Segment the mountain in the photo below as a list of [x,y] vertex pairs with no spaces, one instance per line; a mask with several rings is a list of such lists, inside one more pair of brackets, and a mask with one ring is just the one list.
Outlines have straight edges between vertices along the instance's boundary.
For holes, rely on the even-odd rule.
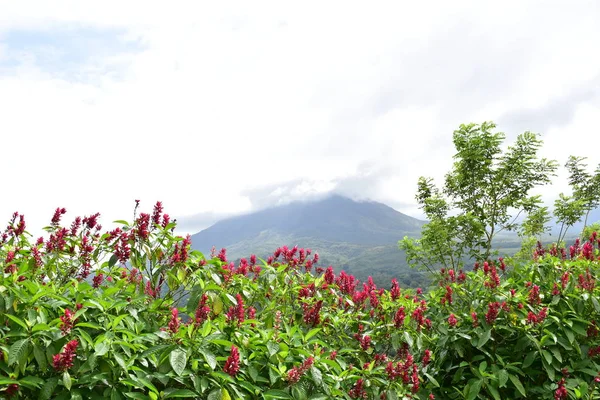
[[297,202],[223,220],[192,236],[192,247],[208,255],[213,245],[218,249],[227,248],[229,259],[238,259],[253,254],[265,258],[282,245],[310,248],[319,253],[321,266],[332,265],[338,271],[343,269],[353,274],[363,281],[371,274],[378,285],[388,287],[393,276],[406,286],[427,285],[427,279],[422,272],[409,269],[406,264],[403,252],[398,249],[397,242],[406,235],[418,236],[424,222],[401,213],[381,203],[371,201],[359,202],[338,195],[334,195],[318,201],[306,202]]

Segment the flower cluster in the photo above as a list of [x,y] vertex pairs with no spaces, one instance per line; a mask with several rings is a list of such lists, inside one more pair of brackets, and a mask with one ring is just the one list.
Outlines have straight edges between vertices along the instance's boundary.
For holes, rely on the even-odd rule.
[[235,346],[231,347],[230,355],[227,359],[224,366],[223,371],[231,376],[235,376],[239,372],[240,366],[240,357],[238,348]]
[[76,315],[68,308],[66,308],[64,312],[64,315],[60,317],[61,322],[60,326],[63,336],[69,334],[74,324],[75,320],[74,316]]
[[311,356],[306,358],[300,366],[294,366],[287,374],[286,379],[291,385],[296,384],[305,373],[307,371],[310,369],[314,362],[314,358]]
[[76,339],[75,339],[68,342],[62,352],[53,356],[53,366],[57,372],[61,372],[65,371],[69,369],[73,366],[73,361],[76,356],[75,353],[79,343]]

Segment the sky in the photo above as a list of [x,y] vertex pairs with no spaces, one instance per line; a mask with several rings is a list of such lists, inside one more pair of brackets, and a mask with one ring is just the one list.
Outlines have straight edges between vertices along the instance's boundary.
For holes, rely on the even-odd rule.
[[544,142],[540,155],[558,161],[561,167],[553,185],[539,191],[550,205],[560,192],[569,191],[563,166],[569,155],[587,157],[591,172],[600,162],[600,2],[590,1],[417,2],[387,1],[370,2],[336,1],[171,2],[109,1],[97,2],[63,1],[51,2],[4,2],[0,7],[0,170],[4,183],[0,193],[0,221],[16,211],[25,214],[30,232],[48,225],[55,207],[67,208],[66,220],[99,212],[106,228],[116,219],[131,219],[135,199],[141,200],[141,211],[150,211],[157,200],[163,201],[166,212],[179,221],[179,231],[194,233],[225,217],[331,193],[383,202],[408,215],[422,216],[414,198],[418,176],[430,176],[440,183],[453,162],[452,134],[462,123],[494,121],[510,143],[524,130],[539,133]]

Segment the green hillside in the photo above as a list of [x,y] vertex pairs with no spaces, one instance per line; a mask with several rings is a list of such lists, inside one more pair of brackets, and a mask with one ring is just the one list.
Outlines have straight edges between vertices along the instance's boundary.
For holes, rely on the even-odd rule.
[[358,202],[339,196],[332,196],[322,200],[311,202],[299,202],[221,221],[210,227],[192,236],[192,247],[208,254],[213,245],[218,249],[226,247],[230,259],[234,260],[254,254],[265,259],[277,248],[284,245],[310,248],[319,253],[321,266],[325,267],[331,265],[351,272],[363,282],[371,274],[378,285],[389,286],[391,279],[396,277],[403,286],[426,286],[428,282],[427,277],[420,271],[411,270],[406,264],[404,254],[397,246],[397,241],[406,235],[417,237],[424,222],[401,213],[383,204],[376,202]]

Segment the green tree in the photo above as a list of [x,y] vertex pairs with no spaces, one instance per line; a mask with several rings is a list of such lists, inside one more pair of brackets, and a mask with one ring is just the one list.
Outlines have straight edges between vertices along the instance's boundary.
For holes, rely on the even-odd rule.
[[558,239],[559,243],[563,240],[569,227],[584,219],[583,233],[587,225],[589,213],[600,205],[600,163],[593,174],[586,171],[587,165],[584,163],[585,157],[580,157],[570,156],[565,166],[569,173],[569,183],[572,189],[572,196],[568,196],[561,193],[559,198],[555,202],[555,209],[554,214],[557,220],[561,225]]
[[[548,184],[557,167],[557,162],[537,157],[542,141],[537,134],[526,132],[519,135],[513,145],[504,150],[502,145],[505,139],[505,133],[495,131],[496,125],[490,121],[479,124],[462,125],[453,133],[453,142],[456,150],[455,161],[451,170],[445,177],[445,183],[441,191],[434,186],[431,179],[420,177],[418,187],[417,200],[429,222],[424,226],[421,238],[416,240],[405,237],[399,244],[400,248],[406,251],[408,263],[412,266],[419,265],[431,269],[437,266],[456,268],[462,265],[466,258],[476,258],[487,259],[492,253],[492,241],[501,231],[514,231],[520,228],[522,233],[535,236],[542,233],[548,220],[548,210],[541,206],[540,196],[530,195],[531,190],[540,185]],[[523,223],[516,222],[523,214],[527,217]]]

